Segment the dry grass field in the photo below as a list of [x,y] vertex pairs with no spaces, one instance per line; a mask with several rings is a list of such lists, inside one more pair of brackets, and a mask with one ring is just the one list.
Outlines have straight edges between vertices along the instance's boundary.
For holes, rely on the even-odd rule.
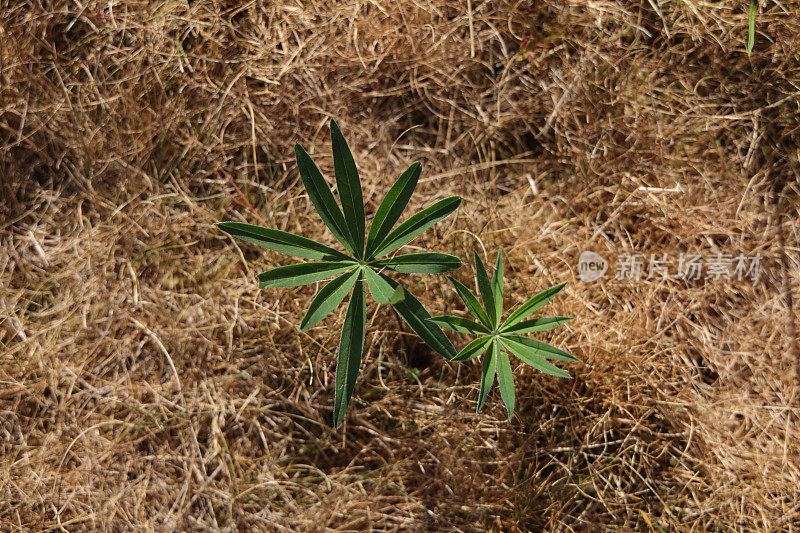
[[[800,320],[800,222],[800,19],[796,0],[760,0],[753,53],[747,54],[749,1],[583,0],[307,0],[131,0],[0,0],[0,531],[800,531]],[[333,374],[344,305],[308,333],[298,327],[315,287],[258,290],[255,274],[290,261],[284,256],[230,238],[212,225],[224,219],[267,225],[333,244],[301,185],[291,146],[300,141],[333,183],[328,121],[337,118],[359,164],[369,216],[405,167],[421,160],[423,176],[407,213],[454,193],[464,198],[458,211],[406,247],[450,252],[467,260],[455,276],[471,286],[473,249],[491,263],[499,246],[506,252],[506,309],[548,286],[569,281],[546,313],[577,318],[541,338],[578,356],[582,362],[564,365],[575,379],[554,379],[515,362],[517,410],[509,423],[496,388],[480,415],[474,414],[480,365],[448,362],[420,343],[390,310],[371,304],[362,372],[344,425],[332,429]],[[759,276],[647,276],[651,254],[676,260],[682,255],[760,257]],[[407,276],[405,282],[434,314],[464,312],[445,276]],[[584,283],[576,269],[581,251],[593,251],[610,262],[605,278]],[[625,254],[643,254],[642,279],[616,279]]]

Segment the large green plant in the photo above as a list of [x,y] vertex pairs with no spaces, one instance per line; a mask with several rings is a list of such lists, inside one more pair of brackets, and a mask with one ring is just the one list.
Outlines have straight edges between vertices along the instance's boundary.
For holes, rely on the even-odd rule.
[[296,159],[301,178],[309,197],[324,223],[346,250],[342,251],[303,237],[282,231],[238,222],[224,222],[217,224],[222,230],[245,241],[285,254],[316,261],[278,267],[258,275],[260,288],[291,287],[313,283],[336,276],[320,290],[312,301],[301,323],[302,330],[311,328],[337,307],[354,287],[347,308],[340,340],[335,381],[334,426],[341,424],[353,392],[361,361],[365,335],[367,287],[376,303],[391,305],[417,335],[436,351],[449,359],[456,355],[456,350],[437,324],[427,320],[431,316],[414,296],[388,276],[387,272],[414,273],[438,273],[456,270],[461,264],[456,256],[440,253],[417,253],[387,256],[453,212],[462,201],[456,196],[446,198],[415,214],[393,229],[416,187],[420,173],[420,165],[417,161],[407,169],[390,189],[376,212],[368,233],[360,179],[352,154],[336,122],[332,120],[330,124],[335,177],[342,209],[338,205],[331,190],[315,163],[299,144],[295,145]]
[[510,420],[515,406],[515,388],[508,352],[540,371],[555,376],[569,378],[569,374],[546,360],[579,361],[571,354],[538,340],[527,338],[523,334],[542,331],[561,325],[573,318],[567,317],[551,317],[523,320],[547,303],[564,287],[565,282],[540,292],[517,309],[502,324],[503,304],[503,272],[502,249],[498,253],[494,274],[490,281],[480,256],[475,252],[476,279],[483,306],[473,293],[460,282],[448,276],[469,312],[477,321],[450,315],[429,318],[429,322],[443,326],[457,332],[480,335],[464,347],[453,359],[460,361],[470,360],[483,354],[482,369],[478,402],[476,412],[482,408],[497,375],[501,394]]

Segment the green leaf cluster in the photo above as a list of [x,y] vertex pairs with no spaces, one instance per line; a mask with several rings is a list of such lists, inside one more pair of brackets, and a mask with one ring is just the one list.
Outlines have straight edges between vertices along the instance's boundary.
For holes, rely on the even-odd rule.
[[459,361],[470,360],[483,355],[479,394],[476,412],[480,411],[486,400],[497,375],[501,395],[510,419],[515,406],[515,387],[508,354],[513,354],[524,362],[542,372],[559,377],[570,378],[568,373],[546,360],[575,361],[579,360],[566,352],[543,342],[525,337],[524,334],[547,330],[568,322],[572,317],[549,317],[524,320],[530,315],[549,302],[564,287],[565,282],[540,292],[513,312],[501,323],[503,311],[503,256],[499,250],[494,273],[491,281],[480,258],[475,252],[476,278],[480,299],[462,283],[448,276],[456,291],[475,320],[454,316],[431,317],[428,321],[460,333],[467,333],[479,336],[467,344],[453,359]]
[[[464,361],[484,355],[477,411],[481,409],[497,376],[502,397],[511,419],[515,400],[514,384],[508,352],[541,371],[562,378],[570,375],[546,360],[577,361],[572,355],[542,342],[527,338],[524,334],[552,328],[571,320],[565,316],[524,320],[531,314],[547,303],[564,287],[563,283],[539,293],[515,311],[501,324],[503,312],[503,251],[498,253],[494,274],[490,281],[479,255],[475,254],[479,298],[457,280],[448,277],[475,320],[453,316],[432,317],[416,297],[390,277],[390,273],[436,274],[457,270],[461,264],[459,258],[445,253],[431,252],[389,255],[455,211],[462,199],[456,196],[446,198],[412,215],[404,222],[397,224],[415,189],[420,175],[420,163],[414,162],[397,180],[378,207],[368,231],[359,174],[349,147],[335,121],[330,124],[335,177],[340,205],[319,169],[301,145],[294,146],[300,176],[310,199],[323,222],[343,247],[343,251],[292,233],[239,222],[220,222],[219,228],[235,237],[271,250],[312,261],[278,267],[257,275],[260,288],[293,287],[328,280],[312,300],[300,324],[302,331],[313,327],[336,308],[350,295],[342,328],[337,357],[333,419],[337,428],[343,420],[357,381],[365,339],[367,290],[378,304],[390,305],[418,336],[434,350],[449,360]],[[441,327],[458,332],[479,335],[458,352]]]
[[392,272],[429,274],[452,271],[460,267],[460,259],[449,254],[429,252],[387,256],[456,210],[462,200],[456,196],[446,198],[415,214],[395,227],[417,185],[420,174],[420,163],[414,162],[399,178],[382,201],[367,233],[365,211],[359,174],[349,147],[335,121],[330,122],[335,177],[341,208],[319,169],[301,145],[295,145],[296,160],[302,181],[310,199],[323,222],[345,249],[341,251],[307,238],[279,230],[237,222],[220,222],[218,227],[233,236],[274,251],[314,261],[278,267],[258,275],[259,288],[293,287],[330,279],[315,296],[300,324],[305,331],[317,324],[337,307],[351,291],[339,345],[335,382],[334,423],[337,427],[343,419],[355,386],[363,351],[366,325],[366,289],[377,303],[392,306],[413,331],[434,350],[450,360],[457,352],[438,324],[426,320],[431,316],[417,299],[387,274]]

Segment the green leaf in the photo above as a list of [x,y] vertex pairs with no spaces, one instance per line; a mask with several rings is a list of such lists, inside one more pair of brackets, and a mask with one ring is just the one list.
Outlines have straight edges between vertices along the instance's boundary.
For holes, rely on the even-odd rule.
[[748,34],[747,51],[748,55],[750,55],[754,46],[755,36],[755,21],[757,13],[758,5],[757,0],[751,0],[750,5],[748,20]]
[[351,240],[346,222],[330,188],[316,165],[301,145],[295,144],[295,153],[299,172],[309,197],[323,221],[339,241],[353,254],[357,256],[356,248]]
[[496,341],[492,341],[486,351],[482,363],[482,371],[480,383],[480,388],[477,406],[476,413],[480,411],[484,404],[491,390],[496,372],[496,366],[498,347]]
[[314,263],[303,263],[279,267],[269,270],[258,275],[259,283],[259,288],[288,287],[300,286],[322,280],[354,268],[358,266],[352,262],[316,262]]
[[403,291],[402,287],[398,287],[390,298],[388,304],[393,306],[398,303],[399,303],[405,298],[405,294]]
[[391,232],[376,248],[371,257],[378,258],[402,246],[418,235],[426,230],[450,214],[457,208],[461,201],[460,197],[454,196],[442,200],[414,215]]
[[422,273],[426,274],[435,273],[439,273],[456,270],[460,267],[461,263],[459,258],[448,254],[440,253],[414,253],[396,256],[391,258],[378,261],[373,265],[377,268],[384,268],[403,273]]
[[360,275],[348,304],[339,347],[335,380],[334,416],[334,426],[338,427],[343,420],[354,389],[360,366],[364,342],[366,321],[365,291],[363,279]]
[[404,296],[401,287],[394,288],[371,268],[367,267],[364,270],[366,276],[366,280],[371,294],[374,300],[381,304],[388,304],[392,305],[401,301]]
[[[432,349],[447,359],[452,359],[457,353],[455,348],[439,326],[426,320],[432,317],[421,303],[408,291],[401,287],[403,299],[392,306],[413,331]],[[394,288],[399,288],[399,284],[384,274],[379,275]]]
[[510,315],[503,325],[504,328],[515,324],[523,319],[550,301],[566,284],[566,282],[547,289],[539,293],[529,300]]
[[490,330],[482,325],[465,318],[456,316],[439,316],[426,319],[430,322],[433,322],[439,325],[460,333],[485,334],[489,334]]
[[494,295],[497,320],[499,322],[503,313],[503,267],[502,248],[498,252],[495,268],[492,280],[492,290]]
[[579,359],[565,351],[559,349],[546,343],[519,335],[513,335],[504,334],[500,337],[505,341],[515,342],[524,346],[535,355],[549,359],[573,362],[578,362]]
[[221,222],[216,225],[222,230],[233,236],[268,249],[293,256],[315,260],[348,259],[348,256],[332,248],[312,240],[290,233],[274,229],[238,222]]
[[508,326],[499,330],[503,333],[516,333],[523,334],[547,330],[559,326],[568,322],[575,317],[545,317],[541,318],[519,322],[511,326]]
[[403,173],[389,191],[380,205],[373,219],[368,236],[365,255],[370,258],[375,248],[389,233],[401,215],[416,187],[421,171],[421,166],[419,162],[415,162]]
[[476,276],[479,292],[481,296],[490,326],[493,330],[498,324],[498,318],[496,314],[495,299],[489,279],[482,261],[477,252],[474,252],[474,256],[476,268]]
[[468,311],[487,327],[490,331],[493,327],[485,312],[475,296],[470,291],[470,290],[459,281],[447,276],[447,277],[454,286],[461,299],[462,299],[467,307]]
[[537,369],[547,374],[559,377],[567,378],[571,378],[570,374],[537,355],[538,351],[522,344],[510,341],[506,337],[501,340],[506,348],[524,362]]
[[511,420],[515,404],[515,389],[511,366],[508,356],[504,350],[497,351],[497,373],[499,386],[502,398],[507,410],[509,420]]
[[464,347],[452,360],[455,361],[465,361],[470,360],[478,356],[484,349],[488,343],[492,340],[491,336],[484,336],[473,340]]
[[335,120],[331,119],[330,127],[335,174],[339,195],[344,213],[344,217],[355,249],[356,257],[363,258],[365,231],[365,214],[360,179],[351,151]]
[[358,268],[353,271],[345,273],[334,279],[325,285],[318,293],[312,301],[300,325],[301,330],[306,330],[314,326],[323,318],[336,308],[343,300],[355,283],[359,273]]

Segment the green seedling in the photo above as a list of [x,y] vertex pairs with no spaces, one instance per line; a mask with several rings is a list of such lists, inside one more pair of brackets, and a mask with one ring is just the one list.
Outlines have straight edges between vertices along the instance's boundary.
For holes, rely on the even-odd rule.
[[751,0],[750,5],[748,17],[748,29],[747,52],[749,56],[751,54],[754,46],[755,38],[755,20],[757,15],[758,9],[758,4],[757,0]]
[[300,176],[310,199],[325,225],[345,248],[344,252],[301,236],[274,229],[237,222],[220,222],[219,228],[237,238],[284,254],[317,261],[278,267],[258,275],[260,288],[293,287],[333,278],[323,286],[312,301],[300,325],[302,331],[311,328],[336,308],[353,289],[347,308],[340,339],[335,380],[334,423],[337,427],[342,421],[354,389],[363,351],[366,325],[366,288],[378,304],[391,305],[415,333],[433,349],[448,359],[456,356],[456,350],[438,325],[427,320],[431,316],[413,295],[386,274],[390,272],[431,274],[452,271],[460,267],[460,260],[452,255],[433,252],[389,255],[450,214],[459,206],[461,199],[455,196],[444,199],[413,215],[394,228],[416,187],[420,174],[420,163],[414,162],[390,189],[376,212],[368,233],[360,179],[352,154],[336,122],[330,121],[335,176],[341,208],[317,166],[299,143],[294,146]]
[[471,334],[479,336],[466,345],[452,360],[465,361],[473,359],[483,354],[482,369],[479,394],[476,412],[482,409],[497,375],[501,394],[510,419],[513,413],[515,402],[515,388],[508,353],[515,355],[524,362],[542,372],[558,377],[571,378],[568,373],[546,360],[579,361],[575,356],[543,342],[525,337],[524,334],[547,330],[568,322],[572,317],[550,317],[524,320],[531,314],[546,304],[564,287],[565,283],[544,290],[526,302],[501,323],[503,311],[503,262],[501,249],[498,253],[494,274],[490,281],[480,257],[475,253],[477,286],[483,303],[463,284],[448,276],[469,312],[477,321],[455,316],[445,316],[431,317],[428,321],[458,332]]

